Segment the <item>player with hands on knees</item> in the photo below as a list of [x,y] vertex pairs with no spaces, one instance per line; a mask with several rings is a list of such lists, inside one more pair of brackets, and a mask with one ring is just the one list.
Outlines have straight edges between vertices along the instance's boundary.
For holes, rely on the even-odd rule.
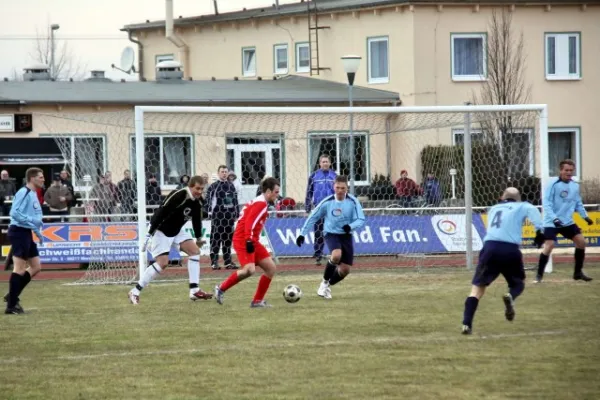
[[301,247],[310,228],[320,219],[324,219],[324,226],[325,242],[332,253],[324,271],[323,279],[317,291],[318,295],[326,299],[332,299],[331,287],[343,280],[350,273],[350,268],[353,264],[354,246],[354,239],[352,233],[363,226],[366,219],[361,205],[357,198],[348,193],[348,179],[344,176],[336,176],[334,183],[334,194],[323,199],[307,218],[296,241],[297,246]]

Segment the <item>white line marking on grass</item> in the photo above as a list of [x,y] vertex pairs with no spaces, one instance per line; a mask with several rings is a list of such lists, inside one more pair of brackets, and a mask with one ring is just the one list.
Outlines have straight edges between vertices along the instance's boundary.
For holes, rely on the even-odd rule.
[[[394,336],[363,339],[340,340],[312,342],[301,341],[291,342],[280,342],[268,344],[253,344],[251,348],[277,349],[301,347],[326,347],[333,346],[381,344],[426,343],[434,343],[481,340],[491,340],[528,337],[553,336],[563,335],[568,332],[562,329],[555,331],[542,331],[530,332],[464,336],[458,333],[454,336],[432,337],[408,337]],[[0,358],[0,364],[6,364],[59,360],[73,361],[106,358],[116,358],[150,356],[179,355],[202,353],[212,353],[228,351],[241,352],[250,350],[247,346],[229,344],[218,346],[213,345],[189,349],[181,349],[146,351],[133,351],[79,354],[59,356],[44,356],[37,358]]]

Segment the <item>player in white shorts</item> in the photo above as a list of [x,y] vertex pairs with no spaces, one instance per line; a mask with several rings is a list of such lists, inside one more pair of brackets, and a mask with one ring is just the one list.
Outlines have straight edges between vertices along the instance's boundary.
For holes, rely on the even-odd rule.
[[[201,240],[202,232],[202,220],[203,200],[202,195],[206,182],[202,176],[194,176],[189,181],[187,187],[172,192],[167,196],[151,218],[150,226],[144,247],[144,251],[148,250],[155,261],[146,269],[136,286],[128,294],[130,302],[135,305],[139,304],[140,293],[150,282],[168,266],[170,249],[175,244],[188,255],[189,289],[190,300],[209,299],[214,295],[204,292],[199,288],[200,272],[199,260],[200,256],[199,248],[205,242]],[[193,228],[193,237],[190,229],[190,223]]]

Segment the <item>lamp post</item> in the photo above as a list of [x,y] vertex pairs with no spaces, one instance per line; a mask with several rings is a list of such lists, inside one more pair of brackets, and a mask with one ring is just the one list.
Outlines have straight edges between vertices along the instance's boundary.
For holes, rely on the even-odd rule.
[[50,27],[50,39],[51,51],[50,58],[51,56],[50,69],[50,77],[52,78],[56,78],[55,73],[55,41],[54,32],[60,28],[60,24],[52,24]]
[[[347,75],[349,92],[349,106],[353,108],[353,87],[355,76],[360,64],[361,57],[354,55],[348,55],[341,57],[344,69]],[[350,123],[349,129],[350,151],[350,170],[349,174],[350,186],[350,193],[355,196],[355,171],[354,164],[355,156],[353,130],[353,113],[350,113],[349,119]]]

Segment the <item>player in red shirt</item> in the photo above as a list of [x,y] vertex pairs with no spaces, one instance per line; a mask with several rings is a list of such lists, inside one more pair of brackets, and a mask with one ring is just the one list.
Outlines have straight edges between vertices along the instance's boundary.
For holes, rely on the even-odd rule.
[[254,274],[257,264],[264,272],[259,281],[251,306],[253,308],[271,307],[264,299],[276,270],[276,266],[268,251],[259,241],[260,236],[268,215],[268,204],[277,200],[280,190],[280,184],[276,178],[265,178],[261,183],[262,195],[247,203],[240,214],[233,237],[233,246],[242,268],[234,272],[220,284],[215,287],[215,298],[219,304],[223,304],[225,292],[238,283]]

